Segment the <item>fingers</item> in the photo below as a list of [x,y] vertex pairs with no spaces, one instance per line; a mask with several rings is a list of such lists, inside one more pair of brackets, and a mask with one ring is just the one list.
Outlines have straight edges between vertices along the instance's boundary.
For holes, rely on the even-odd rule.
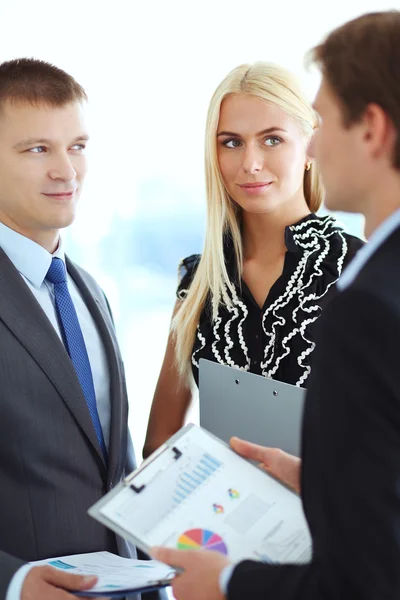
[[155,559],[170,565],[176,567],[184,568],[188,561],[188,555],[194,551],[188,550],[183,551],[164,547],[155,547],[151,549],[151,556]]
[[[85,597],[87,596],[79,596],[79,599],[82,600],[93,600],[93,596]],[[77,596],[75,595],[71,595],[73,596],[68,595],[68,600],[76,600]],[[101,596],[101,600],[111,600],[111,597],[105,597]],[[66,598],[65,600],[67,600]]]
[[253,459],[262,462],[264,466],[268,466],[270,459],[273,454],[273,449],[272,449],[246,441],[236,437],[232,437],[230,440],[230,444],[233,449],[240,454],[246,458]]
[[76,575],[57,569],[50,567],[44,567],[43,579],[47,582],[55,586],[69,590],[84,590],[89,589],[97,583],[98,578],[95,576],[86,576]]

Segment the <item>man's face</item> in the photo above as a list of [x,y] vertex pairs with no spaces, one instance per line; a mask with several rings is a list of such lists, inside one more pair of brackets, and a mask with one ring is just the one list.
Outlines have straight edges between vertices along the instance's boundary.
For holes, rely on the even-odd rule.
[[78,101],[59,107],[43,105],[34,106],[23,102],[15,103],[5,102],[0,108],[0,221],[26,236],[37,241],[46,236],[57,234],[58,230],[71,224],[75,217],[76,209],[86,172],[85,146],[88,138],[84,121],[83,107]]
[[328,209],[349,212],[362,212],[363,200],[365,196],[367,181],[365,158],[365,149],[363,144],[362,125],[353,123],[350,127],[345,127],[343,120],[343,112],[338,99],[325,79],[323,79],[315,100],[314,105],[321,118],[321,124],[311,140],[308,151],[309,155],[315,157],[319,165],[326,190],[326,198],[325,203]]

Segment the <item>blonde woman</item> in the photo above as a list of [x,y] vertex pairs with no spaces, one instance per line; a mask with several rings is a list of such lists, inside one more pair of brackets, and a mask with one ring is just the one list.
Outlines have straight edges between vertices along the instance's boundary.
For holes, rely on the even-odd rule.
[[167,349],[153,400],[143,455],[147,456],[183,425],[186,413],[191,401],[191,375],[198,384],[198,359],[203,358],[299,386],[306,386],[312,367],[313,326],[334,292],[335,284],[346,264],[362,245],[361,240],[345,233],[332,216],[315,216],[324,197],[317,167],[307,156],[308,142],[318,124],[316,114],[292,75],[280,66],[260,62],[253,65],[242,65],[231,71],[218,87],[211,100],[207,118],[205,157],[207,203],[207,230],[203,255],[192,255],[182,261],[177,297]]

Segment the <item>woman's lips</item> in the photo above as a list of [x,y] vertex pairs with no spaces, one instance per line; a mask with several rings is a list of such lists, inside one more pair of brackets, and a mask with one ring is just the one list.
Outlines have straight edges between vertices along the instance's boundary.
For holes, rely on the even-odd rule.
[[255,182],[257,183],[245,184],[240,184],[241,189],[245,192],[250,195],[257,195],[262,193],[266,191],[266,189],[273,183],[271,182]]

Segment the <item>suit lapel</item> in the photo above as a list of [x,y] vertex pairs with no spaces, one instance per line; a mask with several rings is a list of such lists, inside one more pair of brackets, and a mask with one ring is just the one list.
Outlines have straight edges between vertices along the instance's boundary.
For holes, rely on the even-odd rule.
[[102,454],[84,396],[71,361],[61,341],[45,313],[25,282],[1,248],[0,249],[0,318],[20,342],[46,375],[68,407],[80,427],[92,444],[103,461]]
[[86,281],[82,272],[66,257],[67,270],[77,286],[94,320],[100,334],[106,353],[107,361],[110,372],[110,391],[111,421],[108,459],[108,486],[114,482],[116,473],[121,471],[125,464],[127,444],[127,420],[128,414],[126,396],[126,387],[121,357],[111,316],[107,308],[105,297],[99,298],[97,287],[90,286],[90,280]]

